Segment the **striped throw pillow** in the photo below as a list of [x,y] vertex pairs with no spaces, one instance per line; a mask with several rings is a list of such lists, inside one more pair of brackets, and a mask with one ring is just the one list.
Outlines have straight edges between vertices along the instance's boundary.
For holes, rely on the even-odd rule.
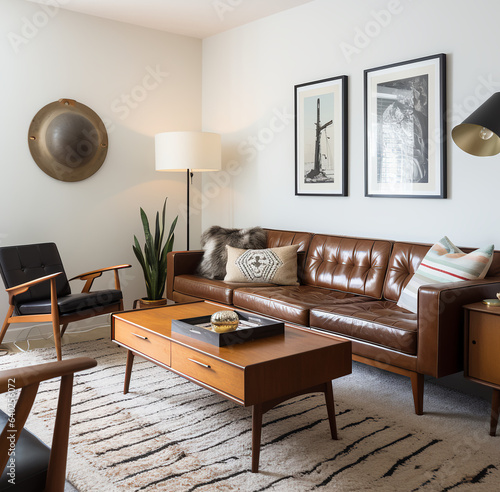
[[412,312],[417,313],[418,290],[420,286],[427,284],[447,283],[484,278],[491,264],[493,257],[494,245],[490,245],[467,254],[458,249],[446,236],[430,248],[417,270],[400,295],[397,305]]

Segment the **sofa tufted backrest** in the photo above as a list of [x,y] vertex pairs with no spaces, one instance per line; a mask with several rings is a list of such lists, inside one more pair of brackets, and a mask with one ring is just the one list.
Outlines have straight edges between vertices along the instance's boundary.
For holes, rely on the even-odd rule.
[[365,295],[381,299],[383,285],[392,244],[390,241],[335,236],[323,235],[315,235],[312,239],[307,256],[304,274],[304,284],[343,291],[355,294]]
[[267,247],[272,248],[292,245],[299,244],[297,259],[298,277],[299,282],[303,283],[304,268],[306,256],[313,234],[305,232],[288,231],[268,229],[265,229],[267,234]]
[[285,231],[281,230],[265,229],[267,233],[267,247],[272,248],[300,244],[298,252],[307,252],[313,234],[305,232]]
[[384,285],[383,295],[386,300],[398,301],[400,294],[415,272],[428,251],[432,245],[426,244],[410,243],[396,242],[393,247],[392,253],[389,261],[387,274]]
[[[383,294],[385,299],[394,301],[398,301],[401,292],[414,274],[423,259],[431,247],[431,244],[396,242],[394,245],[388,266],[387,276],[385,281]],[[494,251],[493,260],[486,277],[500,277],[500,251]],[[466,254],[478,248],[469,248],[459,247]]]

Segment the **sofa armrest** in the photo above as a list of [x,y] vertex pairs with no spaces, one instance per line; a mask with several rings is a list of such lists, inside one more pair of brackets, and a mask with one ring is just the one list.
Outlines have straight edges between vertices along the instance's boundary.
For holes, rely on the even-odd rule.
[[486,298],[496,298],[496,292],[500,292],[500,278],[496,277],[477,280],[457,282],[445,284],[435,284],[421,286],[418,293],[418,356],[417,371],[435,377],[440,377],[458,372],[463,369],[463,341],[464,317],[463,306],[467,304],[480,301]]
[[168,299],[173,299],[174,283],[175,276],[180,275],[192,274],[192,275],[196,274],[197,269],[203,257],[203,250],[194,250],[192,251],[176,251],[168,253],[167,258],[167,292],[166,294]]

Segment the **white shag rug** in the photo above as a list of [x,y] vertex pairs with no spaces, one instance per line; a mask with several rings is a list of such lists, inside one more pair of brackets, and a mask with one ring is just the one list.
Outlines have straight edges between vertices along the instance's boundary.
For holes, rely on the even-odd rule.
[[[134,491],[243,491],[247,492],[331,490],[346,491],[500,491],[500,437],[489,437],[489,403],[427,382],[425,389],[424,416],[414,416],[410,382],[405,378],[354,363],[353,374],[333,381],[339,440],[331,440],[323,395],[305,395],[286,402],[264,415],[259,474],[251,474],[251,410],[236,405],[141,358],[135,359],[129,394],[123,396],[126,351],[108,340],[101,339],[64,345],[64,358],[87,356],[97,358],[98,367],[75,375],[67,479],[81,492]],[[59,381],[42,383],[27,427],[50,445]],[[0,369],[55,361],[52,347],[0,357]],[[7,408],[6,396],[0,396],[0,408]]]

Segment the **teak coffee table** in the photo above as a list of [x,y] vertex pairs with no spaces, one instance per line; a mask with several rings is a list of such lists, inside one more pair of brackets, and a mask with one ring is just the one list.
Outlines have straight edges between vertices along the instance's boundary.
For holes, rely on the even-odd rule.
[[337,438],[334,404],[331,380],[351,373],[351,342],[302,329],[285,326],[284,334],[224,347],[219,347],[171,331],[171,320],[209,315],[229,307],[207,302],[196,302],[142,310],[117,313],[112,315],[112,340],[128,350],[125,373],[124,394],[129,391],[134,355],[139,355],[242,406],[252,406],[252,472],[258,472],[262,421],[263,414],[285,400],[307,393],[324,392],[332,440]]

